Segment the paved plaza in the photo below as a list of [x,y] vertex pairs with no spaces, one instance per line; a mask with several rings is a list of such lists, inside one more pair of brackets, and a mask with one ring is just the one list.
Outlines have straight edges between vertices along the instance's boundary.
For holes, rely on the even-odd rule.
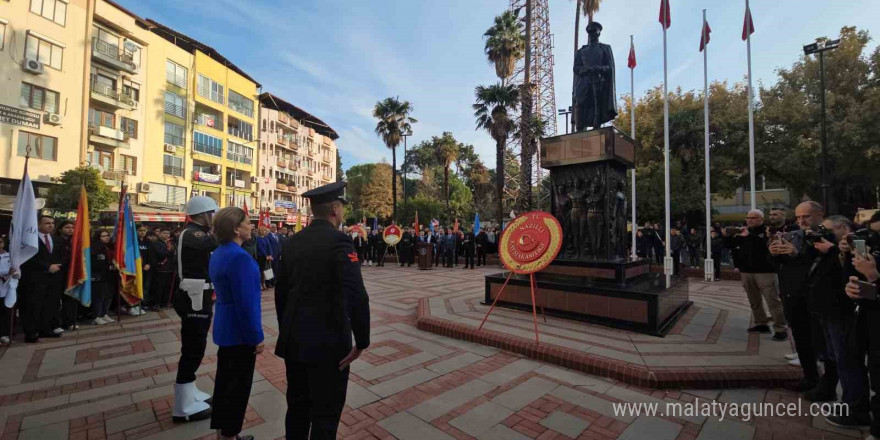
[[[419,304],[436,318],[467,322],[481,319],[487,307],[481,305],[486,270],[438,269],[427,271],[390,266],[364,268],[364,278],[371,298],[372,345],[352,367],[352,378],[339,433],[339,438],[424,440],[479,439],[757,439],[862,439],[866,433],[829,428],[820,416],[755,417],[748,421],[725,416],[724,420],[700,415],[652,416],[615,413],[612,403],[722,402],[727,403],[797,403],[797,394],[780,389],[648,389],[606,377],[589,375],[490,347],[416,329]],[[121,325],[87,326],[60,339],[33,344],[21,343],[0,349],[0,440],[189,439],[214,438],[208,421],[177,425],[170,418],[179,340],[179,320],[171,310],[134,317],[124,317]],[[782,356],[792,351],[789,342],[771,342],[768,336],[747,335],[748,307],[744,292],[737,282],[702,283],[692,280],[690,290],[694,305],[665,339],[661,339],[548,317],[548,323],[539,322],[544,342],[614,361],[622,360],[648,368],[691,368],[694,374],[712,367],[790,371]],[[252,434],[259,440],[283,438],[286,384],[283,361],[271,354],[277,332],[273,295],[270,290],[263,294],[263,321],[268,351],[259,356],[243,434]],[[532,314],[501,309],[490,318],[489,330],[528,338]],[[212,390],[217,347],[209,342],[208,355],[199,371],[198,384],[204,390]]]

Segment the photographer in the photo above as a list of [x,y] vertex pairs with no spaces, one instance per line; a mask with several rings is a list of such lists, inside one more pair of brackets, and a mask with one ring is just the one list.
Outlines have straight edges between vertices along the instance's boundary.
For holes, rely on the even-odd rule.
[[[855,332],[857,345],[853,358],[862,360],[867,352],[868,359],[867,369],[870,376],[870,387],[874,394],[870,399],[870,407],[873,418],[870,429],[872,437],[880,437],[880,335],[880,303],[876,295],[880,275],[877,264],[877,251],[880,247],[880,213],[875,213],[868,222],[867,230],[858,232],[859,240],[865,240],[865,252],[855,248],[845,240],[840,243],[841,252],[847,253],[847,269],[853,269],[856,275],[850,276],[845,288],[846,295],[857,302],[857,320]],[[863,398],[867,397],[868,390],[864,390]]]
[[764,309],[762,301],[766,301],[773,319],[774,332],[773,341],[784,341],[788,339],[785,317],[779,295],[779,283],[776,271],[771,262],[767,243],[768,237],[764,221],[764,215],[762,211],[755,209],[748,212],[746,219],[747,227],[734,236],[728,229],[722,229],[725,246],[732,249],[737,249],[737,267],[740,271],[741,281],[747,293],[755,325],[748,329],[748,333],[770,333],[769,320]]

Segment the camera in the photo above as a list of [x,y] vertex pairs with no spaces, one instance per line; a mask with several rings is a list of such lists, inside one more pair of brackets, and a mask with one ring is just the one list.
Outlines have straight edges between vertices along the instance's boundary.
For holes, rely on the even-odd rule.
[[824,239],[830,242],[835,242],[835,238],[833,232],[829,231],[825,226],[821,225],[815,230],[804,230],[804,240],[806,244],[812,246]]

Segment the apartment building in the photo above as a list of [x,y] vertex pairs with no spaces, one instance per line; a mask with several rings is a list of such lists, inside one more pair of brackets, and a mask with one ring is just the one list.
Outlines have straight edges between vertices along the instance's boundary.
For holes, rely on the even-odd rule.
[[320,119],[296,106],[270,93],[262,93],[259,97],[260,104],[259,173],[257,184],[260,206],[269,208],[277,214],[288,214],[297,213],[308,214],[308,199],[303,199],[302,194],[306,191],[336,180],[336,148],[335,141],[339,136],[334,130]]
[[[178,47],[193,55],[192,63],[189,69],[184,65],[173,66],[166,64],[164,113],[165,117],[165,134],[169,139],[183,144],[183,160],[172,159],[172,168],[183,167],[184,178],[190,178],[191,195],[204,195],[215,199],[220,206],[242,206],[247,200],[248,206],[255,207],[254,188],[256,181],[256,129],[258,115],[257,89],[261,86],[243,71],[212,48],[191,38],[149,19],[152,32]],[[182,91],[178,79],[187,78],[187,96],[179,95]],[[188,125],[169,123],[175,117],[183,120]],[[172,75],[178,84],[170,84],[166,75]],[[191,128],[181,134],[181,128],[189,125],[191,120]],[[172,149],[163,145],[163,152]],[[182,147],[171,141],[170,146]],[[177,93],[168,91],[177,87]],[[163,157],[163,175],[165,165]]]
[[143,94],[149,81],[149,37],[151,33],[144,27],[144,20],[114,3],[103,0],[96,0],[88,47],[91,64],[89,68],[87,126],[88,142],[85,159],[89,165],[98,169],[108,186],[114,191],[120,191],[123,184],[128,185],[128,191],[136,204],[146,200],[150,191],[149,185],[142,185],[147,149],[145,123],[147,112]]
[[0,195],[14,196],[22,173],[26,152],[30,147],[29,174],[35,182],[38,197],[44,197],[53,178],[81,163],[85,149],[84,124],[82,117],[88,104],[87,85],[91,47],[87,44],[92,34],[90,0],[19,0],[0,2],[0,117]]

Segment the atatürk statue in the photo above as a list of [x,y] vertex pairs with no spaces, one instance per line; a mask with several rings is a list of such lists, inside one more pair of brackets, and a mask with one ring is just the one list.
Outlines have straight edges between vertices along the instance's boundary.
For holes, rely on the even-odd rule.
[[576,53],[574,64],[574,77],[573,98],[575,110],[575,131],[586,131],[588,127],[598,128],[604,123],[612,120],[617,116],[614,60],[611,46],[599,42],[599,36],[603,27],[597,22],[591,22],[586,29],[589,37],[587,45],[581,47]]

